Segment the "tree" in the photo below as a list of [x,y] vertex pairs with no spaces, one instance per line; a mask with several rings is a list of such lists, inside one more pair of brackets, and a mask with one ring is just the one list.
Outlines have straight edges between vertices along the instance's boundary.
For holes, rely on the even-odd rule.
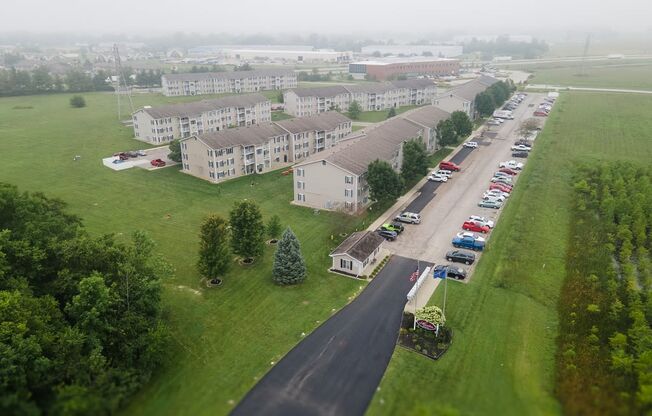
[[243,64],[235,67],[234,70],[235,71],[252,71],[253,69],[253,68],[249,63],[245,63]]
[[180,140],[177,139],[172,141],[169,146],[170,153],[168,154],[168,158],[173,161],[177,162],[181,162],[182,158],[181,151],[181,145]]
[[199,259],[197,265],[199,272],[205,277],[211,279],[219,277],[227,273],[232,263],[232,256],[229,245],[229,236],[228,223],[225,219],[218,215],[210,215],[204,219],[200,229],[200,238]]
[[448,146],[455,145],[458,139],[454,124],[451,119],[445,119],[447,120],[442,120],[438,123],[436,131],[437,138],[439,145],[443,147]]
[[361,112],[361,108],[359,104],[355,99],[354,101],[350,103],[349,107],[348,114],[351,119],[357,120],[359,117]]
[[281,231],[281,226],[280,217],[277,215],[273,215],[269,220],[266,227],[267,235],[272,239],[276,239],[278,238]]
[[387,115],[387,119],[391,118],[395,116],[396,116],[396,111],[394,107],[391,107],[389,110]]
[[392,167],[389,163],[385,161],[375,160],[369,164],[366,177],[366,181],[370,188],[370,196],[373,201],[384,202],[394,200],[400,196],[403,189],[403,182],[401,178]]
[[475,108],[481,116],[488,116],[492,114],[496,107],[493,96],[486,91],[478,94],[475,99]]
[[278,102],[282,104],[283,102],[284,104],[284,98],[283,91],[279,91],[277,95]]
[[524,121],[521,124],[518,131],[520,135],[526,137],[531,133],[536,130],[540,129],[541,125],[539,120],[535,118],[529,118]]
[[435,306],[427,306],[416,310],[415,319],[419,320],[422,319],[436,325],[445,325],[446,319],[442,311],[439,307]]
[[472,133],[473,129],[473,124],[466,112],[462,111],[456,111],[451,114],[450,120],[453,122],[455,132],[458,137],[468,137]]
[[306,273],[306,266],[300,250],[300,244],[294,233],[288,228],[284,232],[276,250],[273,268],[273,276],[275,283],[283,285],[289,285],[301,283],[305,279]]
[[232,234],[231,244],[234,253],[248,259],[253,258],[261,254],[264,248],[264,240],[265,228],[262,219],[262,215],[257,204],[252,201],[244,200],[236,203],[230,213],[230,222]]
[[70,105],[75,108],[81,108],[86,106],[86,104],[85,100],[82,96],[76,95],[70,98]]
[[403,145],[403,158],[401,170],[401,176],[404,181],[408,182],[418,177],[426,175],[428,168],[428,158],[425,147],[421,141],[415,140],[410,140]]

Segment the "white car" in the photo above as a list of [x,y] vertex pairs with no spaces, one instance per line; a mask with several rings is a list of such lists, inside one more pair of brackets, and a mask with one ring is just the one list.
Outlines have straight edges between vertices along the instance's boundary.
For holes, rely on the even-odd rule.
[[494,173],[493,177],[497,178],[498,177],[510,178],[510,180],[512,176],[504,172],[503,172],[498,171]]
[[486,122],[487,125],[499,126],[502,124],[499,121],[492,119]]
[[502,162],[499,164],[499,168],[509,168],[517,170],[521,170],[524,166],[523,163],[515,161],[516,160],[510,160],[508,161]]
[[489,227],[489,228],[493,228],[494,226],[494,221],[488,219],[484,217],[475,215],[471,215],[469,218],[470,221],[473,221],[483,226],[485,225]]
[[505,202],[506,198],[505,196],[501,195],[490,194],[486,192],[483,195],[482,199],[485,200],[493,200],[501,202]]
[[451,178],[452,176],[452,171],[440,169],[435,172],[431,173],[434,175],[446,176],[447,178]]
[[531,147],[530,147],[523,145],[515,145],[511,147],[512,152],[513,151],[527,151],[527,152],[531,151]]
[[427,177],[428,181],[439,182],[447,182],[448,178],[447,176],[435,174],[432,174]]
[[505,177],[499,177],[493,176],[490,181],[493,183],[497,182],[504,183],[511,185],[512,185],[513,182],[512,182],[511,178]]
[[468,141],[463,144],[463,147],[470,148],[476,148],[478,147],[478,143],[474,141]]
[[493,190],[489,190],[485,191],[484,195],[490,195],[501,196],[505,198],[507,198],[509,197],[509,193],[504,192],[499,190],[500,189],[491,189]]
[[461,232],[457,234],[457,238],[461,238],[470,237],[477,241],[485,242],[486,241],[485,238],[478,235],[472,232]]
[[406,223],[416,224],[420,224],[421,220],[421,218],[419,214],[418,213],[404,212],[399,215],[395,217],[395,220]]

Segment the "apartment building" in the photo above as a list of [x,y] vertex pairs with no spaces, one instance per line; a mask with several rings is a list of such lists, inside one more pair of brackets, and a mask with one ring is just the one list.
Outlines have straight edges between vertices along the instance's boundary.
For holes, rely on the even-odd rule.
[[420,105],[430,103],[436,96],[437,89],[432,81],[425,79],[406,80],[357,85],[318,87],[314,88],[301,88],[289,90],[284,93],[285,112],[297,116],[303,116],[315,114],[333,109],[339,109],[346,112],[353,101],[358,103],[363,111],[379,111],[409,105]]
[[477,118],[477,113],[475,109],[475,99],[478,94],[485,91],[488,87],[500,81],[492,77],[483,75],[478,78],[456,87],[446,92],[435,97],[433,104],[448,112],[463,111],[472,119]]
[[162,76],[162,91],[165,96],[180,96],[227,93],[248,93],[266,90],[279,90],[297,87],[297,77],[295,72],[291,70],[275,69],[265,70],[240,71],[209,73],[166,74]]
[[154,107],[147,106],[133,113],[132,118],[135,138],[151,144],[163,144],[197,134],[220,131],[230,127],[253,125],[271,121],[271,101],[260,94],[247,94],[213,99]]
[[369,189],[365,177],[369,163],[377,159],[389,162],[395,170],[400,171],[403,157],[403,144],[410,140],[423,140],[427,132],[424,126],[400,117],[395,117],[377,126],[368,129],[328,150],[312,155],[306,160],[295,165],[293,170],[294,180],[294,204],[326,210],[340,210],[351,213],[356,212],[369,204]]
[[439,122],[450,118],[451,114],[433,105],[427,105],[407,112],[403,113],[398,116],[424,128],[423,141],[428,152],[431,153],[439,149],[439,145],[437,141],[437,126]]
[[329,149],[351,133],[351,120],[336,112],[327,112],[310,117],[272,122],[194,135],[181,141],[182,165],[182,172],[216,183],[244,175],[268,172],[307,158],[311,155]]

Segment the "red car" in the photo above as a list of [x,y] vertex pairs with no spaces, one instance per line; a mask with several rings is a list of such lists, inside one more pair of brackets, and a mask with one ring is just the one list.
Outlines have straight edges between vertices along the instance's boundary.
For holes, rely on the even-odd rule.
[[533,115],[535,116],[546,117],[548,116],[548,113],[543,111],[535,111]]
[[462,227],[464,230],[483,233],[488,233],[491,229],[487,226],[481,226],[474,222],[468,221],[464,222]]
[[126,153],[122,152],[118,152],[120,153],[116,153],[112,156],[117,157],[121,160],[127,160],[129,157]]
[[518,174],[518,171],[514,170],[510,168],[503,168],[499,169],[499,172],[506,173],[510,175],[514,176]]
[[166,166],[166,162],[161,159],[155,159],[151,161],[151,165],[155,166],[156,167],[162,167]]
[[460,166],[452,162],[446,161],[442,161],[439,165],[439,169],[445,170],[456,171],[460,171]]
[[500,183],[492,183],[489,187],[490,190],[497,189],[504,192],[509,193],[511,193],[512,188],[510,186]]

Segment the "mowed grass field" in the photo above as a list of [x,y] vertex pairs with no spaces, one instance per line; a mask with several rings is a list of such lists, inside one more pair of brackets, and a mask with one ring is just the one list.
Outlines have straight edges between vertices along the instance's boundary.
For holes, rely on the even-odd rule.
[[617,61],[618,65],[613,62],[597,64],[588,61],[583,71],[584,75],[578,76],[582,71],[578,62],[568,66],[541,68],[533,69],[534,77],[529,83],[536,84],[547,84],[580,87],[611,88],[645,90],[652,90],[652,62],[648,61],[644,62]]
[[[364,226],[365,218],[322,212],[317,215],[310,209],[291,206],[293,176],[283,176],[278,172],[233,180],[220,185],[214,185],[181,173],[175,167],[149,172],[137,168],[117,173],[103,166],[100,159],[119,151],[143,148],[144,144],[132,139],[132,130],[117,121],[114,98],[112,94],[84,94],[88,107],[80,109],[69,108],[69,95],[0,98],[0,153],[4,157],[0,169],[0,181],[16,184],[22,191],[39,191],[68,202],[70,211],[81,216],[91,234],[113,233],[125,241],[136,228],[147,231],[157,242],[157,250],[175,267],[175,275],[164,279],[164,307],[173,337],[167,364],[122,413],[129,415],[225,415],[269,368],[301,339],[301,333],[308,333],[349,301],[362,288],[362,283],[327,273],[329,252],[338,242],[340,232]],[[200,285],[200,278],[195,269],[199,225],[205,215],[212,212],[227,215],[234,202],[244,197],[259,202],[265,218],[278,213],[283,224],[291,226],[299,237],[308,266],[308,279],[298,287],[278,287],[271,282],[272,247],[252,267],[235,265],[221,288],[208,290]],[[184,101],[151,95],[134,96],[137,106]],[[81,156],[81,160],[73,161],[75,155]]]
[[[558,318],[557,303],[565,272],[565,262],[569,236],[571,179],[575,165],[582,162],[609,160],[624,160],[644,164],[652,163],[652,96],[629,94],[572,93],[563,93],[536,145],[515,190],[503,212],[470,283],[449,282],[446,311],[449,325],[454,329],[454,339],[450,349],[437,363],[398,347],[367,415],[426,415],[449,414],[478,415],[549,415],[562,413],[554,395],[556,339]],[[443,285],[440,285],[430,303],[442,306]]]

